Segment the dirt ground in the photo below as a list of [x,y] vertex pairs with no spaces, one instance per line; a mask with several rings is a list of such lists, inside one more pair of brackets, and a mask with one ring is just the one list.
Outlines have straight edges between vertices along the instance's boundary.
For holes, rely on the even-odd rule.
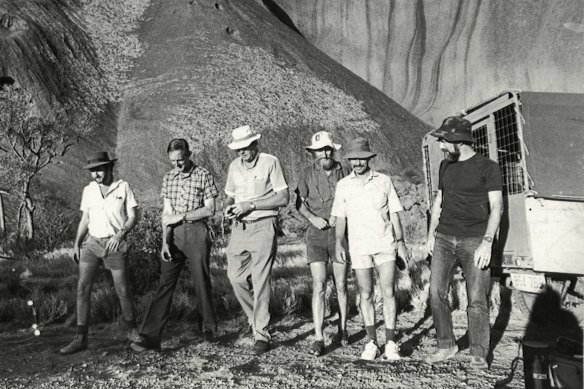
[[[375,388],[492,388],[496,382],[507,377],[513,359],[518,356],[521,339],[529,327],[530,335],[540,340],[553,341],[561,331],[557,329],[530,326],[526,317],[510,309],[513,304],[509,303],[491,314],[492,338],[492,360],[490,370],[483,372],[473,372],[467,368],[469,355],[466,337],[466,313],[460,310],[453,311],[454,329],[462,350],[455,358],[439,366],[430,366],[423,363],[423,358],[432,351],[435,343],[431,317],[428,312],[418,311],[402,312],[397,319],[398,335],[403,357],[401,361],[390,363],[380,358],[372,362],[359,361],[359,356],[366,342],[360,314],[352,316],[349,321],[350,345],[344,348],[334,342],[336,330],[336,316],[327,320],[326,334],[328,338],[326,354],[320,357],[309,355],[307,351],[312,341],[312,324],[309,316],[295,316],[275,320],[271,327],[273,341],[271,351],[256,357],[251,351],[252,339],[238,339],[237,332],[240,320],[233,320],[221,323],[215,342],[205,341],[185,324],[170,326],[165,335],[161,353],[147,353],[138,355],[132,352],[122,334],[109,328],[91,328],[89,350],[70,356],[59,356],[56,351],[68,342],[74,334],[74,328],[53,327],[45,328],[41,336],[36,337],[28,330],[0,334],[0,388],[175,388]],[[503,388],[524,388],[523,365],[520,361],[514,379]],[[379,338],[383,339],[383,323],[378,326]]]

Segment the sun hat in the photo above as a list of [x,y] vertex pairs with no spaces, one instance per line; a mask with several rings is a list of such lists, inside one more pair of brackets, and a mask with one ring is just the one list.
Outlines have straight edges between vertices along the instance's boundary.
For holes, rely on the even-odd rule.
[[311,137],[311,145],[304,147],[308,150],[317,150],[321,149],[325,147],[330,147],[338,151],[342,146],[339,144],[334,143],[332,138],[332,134],[326,131],[320,131],[316,133]]
[[459,116],[452,116],[446,118],[438,129],[429,134],[436,137],[440,140],[444,140],[451,143],[456,143],[460,142],[469,143],[475,143],[475,140],[472,134],[472,126],[471,122]]
[[349,159],[369,159],[374,157],[378,154],[371,152],[370,145],[368,140],[364,138],[357,138],[347,143],[344,154],[344,158]]
[[87,169],[91,169],[100,166],[109,164],[113,164],[118,159],[110,159],[109,153],[102,151],[98,152],[96,152],[89,156],[87,160],[87,164],[82,168]]
[[245,125],[237,128],[232,131],[233,142],[227,145],[231,150],[236,150],[248,147],[252,142],[261,138],[261,134],[256,133],[251,129],[249,125]]

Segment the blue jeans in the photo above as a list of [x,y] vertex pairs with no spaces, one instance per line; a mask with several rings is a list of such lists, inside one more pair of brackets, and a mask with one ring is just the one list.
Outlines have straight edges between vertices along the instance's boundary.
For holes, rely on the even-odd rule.
[[457,266],[461,266],[466,283],[468,304],[467,308],[468,328],[471,355],[486,358],[489,350],[490,333],[489,312],[490,268],[478,269],[474,264],[474,253],[482,241],[482,237],[458,237],[437,233],[436,237],[431,265],[430,292],[430,299],[437,339],[437,348],[451,348],[457,343],[454,336],[450,307],[448,299],[448,294]]

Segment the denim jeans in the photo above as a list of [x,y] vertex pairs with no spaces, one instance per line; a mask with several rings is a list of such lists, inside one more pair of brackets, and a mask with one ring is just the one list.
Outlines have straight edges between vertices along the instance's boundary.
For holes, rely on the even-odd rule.
[[474,253],[482,241],[482,237],[458,237],[437,233],[434,248],[431,266],[430,293],[431,306],[436,332],[438,348],[452,348],[456,343],[454,335],[450,307],[448,299],[448,294],[457,266],[461,266],[466,283],[468,304],[467,308],[468,328],[471,355],[486,358],[489,350],[490,333],[489,310],[490,268],[478,269],[474,264]]

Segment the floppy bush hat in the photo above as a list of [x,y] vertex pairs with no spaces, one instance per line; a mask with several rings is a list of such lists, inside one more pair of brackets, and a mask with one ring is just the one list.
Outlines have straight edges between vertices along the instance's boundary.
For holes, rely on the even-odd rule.
[[251,129],[249,125],[245,125],[237,128],[232,131],[232,135],[233,141],[227,146],[233,150],[237,150],[248,147],[252,142],[261,138],[261,134],[256,133]]
[[460,142],[469,143],[475,143],[475,140],[472,134],[472,126],[471,122],[459,116],[452,116],[446,118],[438,129],[429,134],[436,137],[440,140],[444,140],[451,143],[456,143]]
[[110,159],[109,153],[102,151],[98,152],[96,152],[89,156],[87,160],[87,164],[82,168],[87,169],[91,169],[100,166],[104,165],[113,164],[118,159]]
[[369,141],[364,138],[357,138],[347,143],[344,154],[344,158],[349,159],[369,159],[374,157],[378,154],[371,152],[370,147]]

